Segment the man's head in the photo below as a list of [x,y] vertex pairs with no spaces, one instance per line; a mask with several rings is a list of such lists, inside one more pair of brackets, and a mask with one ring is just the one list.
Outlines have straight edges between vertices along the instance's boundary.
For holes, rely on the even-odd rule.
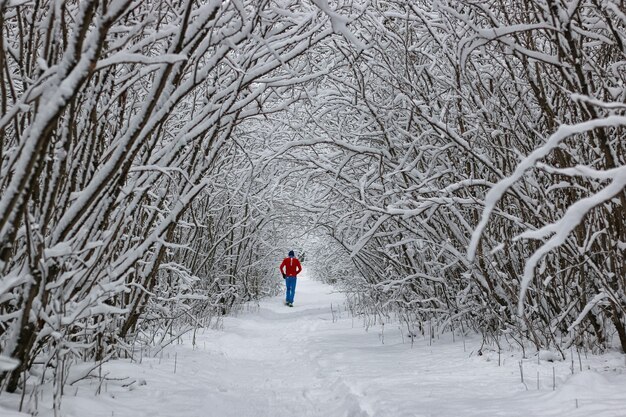
[[295,254],[293,250],[290,250],[288,254],[289,257],[291,258],[295,257]]

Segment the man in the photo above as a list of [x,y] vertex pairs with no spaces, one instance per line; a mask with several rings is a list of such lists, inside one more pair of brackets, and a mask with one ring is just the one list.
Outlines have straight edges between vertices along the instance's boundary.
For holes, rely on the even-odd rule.
[[286,305],[293,308],[293,303],[294,299],[297,276],[302,270],[302,266],[297,258],[295,258],[295,254],[293,250],[288,252],[288,257],[283,260],[279,268],[285,280],[286,286]]

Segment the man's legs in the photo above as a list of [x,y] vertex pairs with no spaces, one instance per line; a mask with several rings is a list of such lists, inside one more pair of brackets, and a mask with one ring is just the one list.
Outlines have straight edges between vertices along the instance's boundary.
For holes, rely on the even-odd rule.
[[287,291],[286,292],[286,302],[289,303],[293,303],[295,294],[296,281],[296,277],[287,277],[286,280]]

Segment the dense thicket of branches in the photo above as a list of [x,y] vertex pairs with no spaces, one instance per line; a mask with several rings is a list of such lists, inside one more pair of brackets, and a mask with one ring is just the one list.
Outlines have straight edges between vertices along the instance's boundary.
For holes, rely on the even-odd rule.
[[292,151],[291,157],[308,174],[300,189],[318,189],[316,198],[302,200],[334,239],[353,257],[360,276],[346,279],[347,290],[357,292],[363,310],[375,314],[397,313],[410,327],[422,327],[428,320],[440,329],[471,327],[497,342],[503,335],[524,345],[528,340],[537,348],[582,345],[603,348],[616,341],[626,352],[626,278],[624,251],[626,239],[625,138],[625,16],[620,2],[503,1],[420,2],[376,1],[351,28],[369,47],[362,51],[338,40],[333,47],[345,58],[345,64],[309,90],[310,103],[291,112],[303,125],[293,135],[301,144],[316,143],[312,152]]
[[333,2],[177,0],[0,1],[0,354],[1,389],[15,391],[35,367],[63,385],[66,366],[77,360],[99,361],[132,351],[136,343],[164,344],[181,333],[229,312],[237,303],[270,294],[276,289],[275,260],[295,244],[307,254],[305,268],[353,293],[354,307],[374,316],[395,314],[415,333],[426,325],[444,330],[473,329],[498,343],[501,337],[538,348],[577,345],[604,348],[617,340],[626,352],[626,140],[625,136],[626,14],[619,0],[419,1],[387,0]]

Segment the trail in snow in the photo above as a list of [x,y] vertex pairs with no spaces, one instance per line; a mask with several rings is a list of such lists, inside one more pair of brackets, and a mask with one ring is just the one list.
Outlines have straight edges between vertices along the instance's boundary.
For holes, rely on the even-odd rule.
[[[490,352],[482,356],[475,355],[481,343],[476,339],[452,342],[436,339],[429,345],[428,340],[418,339],[412,348],[409,342],[403,343],[398,326],[387,325],[382,342],[381,328],[365,332],[360,322],[343,311],[337,317],[337,307],[342,305],[344,298],[330,287],[303,277],[298,280],[294,308],[285,307],[281,296],[261,302],[259,307],[225,320],[223,330],[208,330],[197,336],[195,349],[188,338],[184,344],[173,346],[163,358],[142,358],[142,365],[116,361],[106,364],[103,371],[109,379],[103,386],[101,395],[94,396],[99,380],[86,381],[67,389],[63,404],[63,416],[139,417],[143,416],[184,417],[221,417],[344,416],[348,417],[419,416],[465,417],[478,416],[626,416],[626,376],[623,356],[615,354],[580,359],[586,371],[571,376],[570,362],[550,363],[531,359],[524,361],[526,385],[520,383],[519,352],[502,353],[502,366],[498,366],[498,353]],[[556,391],[552,391],[553,366],[556,378]],[[45,409],[39,416],[53,415]],[[331,310],[331,302],[335,311],[335,321]]]

